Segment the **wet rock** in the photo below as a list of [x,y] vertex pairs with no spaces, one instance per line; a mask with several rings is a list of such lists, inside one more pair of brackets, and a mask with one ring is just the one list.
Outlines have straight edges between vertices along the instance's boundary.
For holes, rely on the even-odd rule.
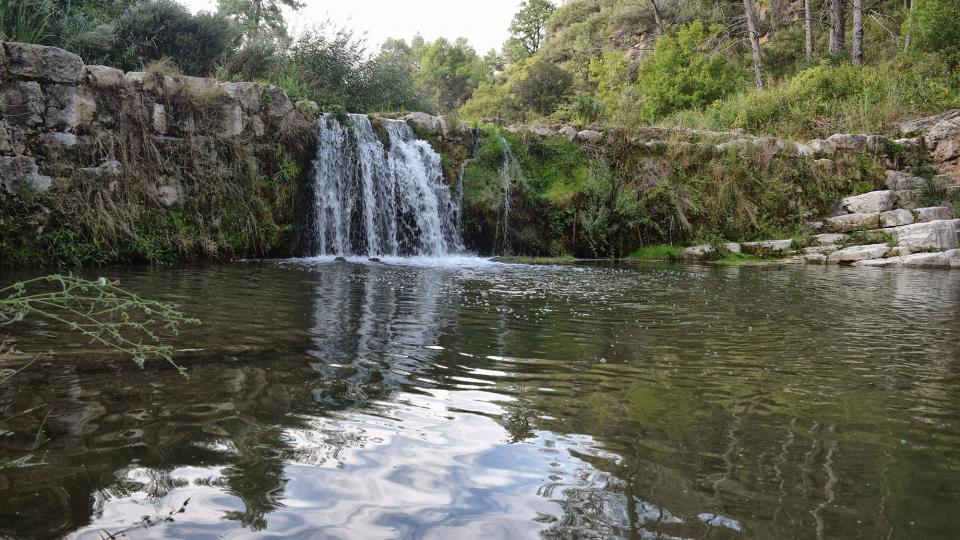
[[32,81],[14,81],[4,83],[0,90],[0,113],[10,125],[29,127],[37,126],[43,123],[46,112],[46,100],[39,83]]
[[767,240],[765,241],[751,242],[743,243],[742,248],[745,253],[762,256],[773,255],[784,255],[792,252],[793,240]]
[[960,241],[958,241],[958,226],[960,226],[960,220],[941,220],[904,226],[891,229],[891,234],[898,246],[905,247],[915,251],[930,249],[948,250],[960,247]]
[[96,103],[94,98],[86,88],[67,85],[53,85],[47,87],[47,108],[46,123],[47,127],[59,129],[73,129],[83,126],[88,126],[93,120],[96,110]]
[[824,246],[842,244],[850,240],[850,236],[846,234],[831,234],[822,234],[811,236],[811,240],[815,245]]
[[828,262],[836,264],[849,264],[860,261],[871,259],[878,259],[886,256],[890,248],[885,244],[873,244],[871,245],[852,246],[837,251],[827,256]]
[[600,143],[602,139],[602,133],[595,130],[586,129],[578,132],[576,138],[577,142],[594,145]]
[[111,67],[94,65],[92,66],[87,66],[88,79],[93,86],[104,89],[109,88],[113,88],[121,85],[124,81],[124,72],[120,70]]
[[919,223],[943,220],[951,220],[955,218],[951,209],[946,207],[926,207],[924,208],[918,208],[913,211],[915,217],[915,221]]
[[11,74],[21,77],[26,77],[46,80],[55,82],[76,84],[84,79],[86,75],[84,63],[79,56],[59,48],[24,43],[8,42],[6,46],[7,60],[7,68]]
[[893,209],[896,201],[896,197],[894,192],[889,190],[883,191],[876,191],[855,196],[844,198],[841,202],[842,207],[848,212],[853,214],[862,213],[867,214],[885,212]]
[[872,229],[879,227],[880,222],[879,213],[856,213],[838,216],[826,219],[825,222],[828,229],[837,232],[849,232],[861,230]]
[[903,209],[898,209],[880,213],[880,226],[884,228],[894,227],[913,224],[915,220],[914,215],[911,211]]
[[52,178],[39,174],[38,167],[33,157],[21,156],[0,156],[0,179],[6,192],[11,195],[18,195],[24,188],[36,192],[43,192],[48,190],[52,184]]

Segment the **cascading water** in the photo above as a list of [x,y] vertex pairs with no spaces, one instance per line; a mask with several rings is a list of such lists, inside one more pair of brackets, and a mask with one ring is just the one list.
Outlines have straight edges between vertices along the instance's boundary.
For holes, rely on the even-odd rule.
[[464,248],[457,222],[458,206],[453,200],[449,188],[443,183],[440,157],[427,142],[417,139],[412,129],[402,121],[380,120],[389,148],[385,147],[369,119],[363,115],[349,115],[349,127],[345,127],[331,114],[318,120],[316,158],[313,162],[311,187],[312,191],[305,230],[305,248],[311,255],[424,256],[443,256],[462,252]]
[[510,221],[512,178],[515,160],[508,142],[503,135],[498,132],[499,141],[503,150],[503,162],[500,173],[503,192],[502,217],[498,233],[501,240],[501,248],[503,254],[510,254]]

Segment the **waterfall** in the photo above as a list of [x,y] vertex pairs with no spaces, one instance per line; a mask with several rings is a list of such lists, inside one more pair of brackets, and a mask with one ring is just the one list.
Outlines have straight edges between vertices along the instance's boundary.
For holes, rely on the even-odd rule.
[[417,139],[412,129],[402,121],[378,120],[378,127],[383,127],[381,134],[387,142],[386,147],[367,116],[349,114],[349,126],[343,126],[334,115],[326,115],[318,121],[316,158],[312,164],[311,191],[305,229],[305,249],[310,255],[425,256],[442,256],[462,252],[464,248],[457,222],[459,209],[443,179],[439,155],[424,141]]
[[509,227],[511,203],[512,177],[512,172],[515,160],[508,142],[504,136],[498,132],[498,136],[503,152],[503,162],[500,173],[503,192],[502,217],[498,233],[502,241],[501,245],[502,253],[506,254],[510,253]]

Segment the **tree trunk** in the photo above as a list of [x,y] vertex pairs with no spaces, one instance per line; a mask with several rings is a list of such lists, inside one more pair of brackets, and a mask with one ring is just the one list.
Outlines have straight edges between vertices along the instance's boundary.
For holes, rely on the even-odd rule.
[[805,52],[807,60],[812,60],[813,56],[813,43],[814,39],[813,32],[813,23],[812,0],[804,0],[805,18]]
[[[905,0],[905,6],[908,10],[908,22],[912,20],[914,5],[913,0]],[[904,44],[904,53],[908,52],[911,42],[911,34],[909,30],[909,23],[907,26],[907,33],[905,37]]]
[[749,35],[749,39],[753,56],[753,64],[755,75],[755,81],[757,88],[763,88],[762,69],[761,53],[758,33],[756,27],[753,0],[743,0],[744,8]]
[[864,34],[863,7],[863,0],[853,0],[853,30],[852,59],[854,64],[859,65],[863,65],[864,57],[864,42],[863,44]]
[[830,54],[840,54],[846,52],[845,33],[845,0],[831,0],[830,25]]
[[655,23],[658,35],[663,35],[664,31],[662,19],[657,1],[658,0],[649,0],[652,5]]

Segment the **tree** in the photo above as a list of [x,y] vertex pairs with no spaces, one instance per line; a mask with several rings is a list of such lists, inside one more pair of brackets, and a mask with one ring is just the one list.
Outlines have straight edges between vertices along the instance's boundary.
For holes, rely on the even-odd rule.
[[863,45],[864,35],[863,8],[863,0],[853,0],[853,28],[852,59],[855,65],[863,65],[864,55]]
[[830,4],[830,21],[829,52],[832,54],[841,54],[846,52],[845,33],[845,0],[829,0]]
[[548,19],[555,9],[554,5],[549,0],[526,0],[520,4],[520,9],[514,17],[510,27],[512,38],[525,52],[527,56],[531,56],[538,51],[546,37],[546,27]]
[[221,12],[228,15],[238,21],[241,25],[247,38],[252,39],[260,37],[265,33],[284,38],[287,36],[286,26],[281,9],[284,6],[293,10],[301,9],[305,5],[298,0],[218,0],[218,7]]
[[514,91],[521,105],[538,113],[544,115],[552,113],[565,97],[572,83],[572,76],[568,73],[551,62],[538,60],[527,69],[525,76],[516,83]]
[[658,35],[663,34],[664,28],[661,14],[659,6],[656,0],[649,0],[653,10],[654,20]]
[[805,55],[808,60],[812,60],[813,56],[814,35],[813,32],[813,23],[812,0],[804,0],[805,26]]
[[751,47],[753,59],[753,66],[755,77],[755,83],[758,88],[763,88],[761,51],[759,41],[759,37],[755,21],[755,14],[753,0],[743,0],[744,9],[748,30],[748,37]]
[[485,71],[484,62],[463,37],[452,43],[443,38],[438,38],[434,43],[424,45],[420,50],[420,68],[414,80],[428,90],[438,113],[446,113],[458,108],[472,95],[473,91],[484,77]]
[[915,6],[912,10],[908,25],[909,32],[912,37],[913,45],[917,51],[938,54],[954,69],[960,61],[960,3],[955,0],[925,0],[921,2],[914,0]]

